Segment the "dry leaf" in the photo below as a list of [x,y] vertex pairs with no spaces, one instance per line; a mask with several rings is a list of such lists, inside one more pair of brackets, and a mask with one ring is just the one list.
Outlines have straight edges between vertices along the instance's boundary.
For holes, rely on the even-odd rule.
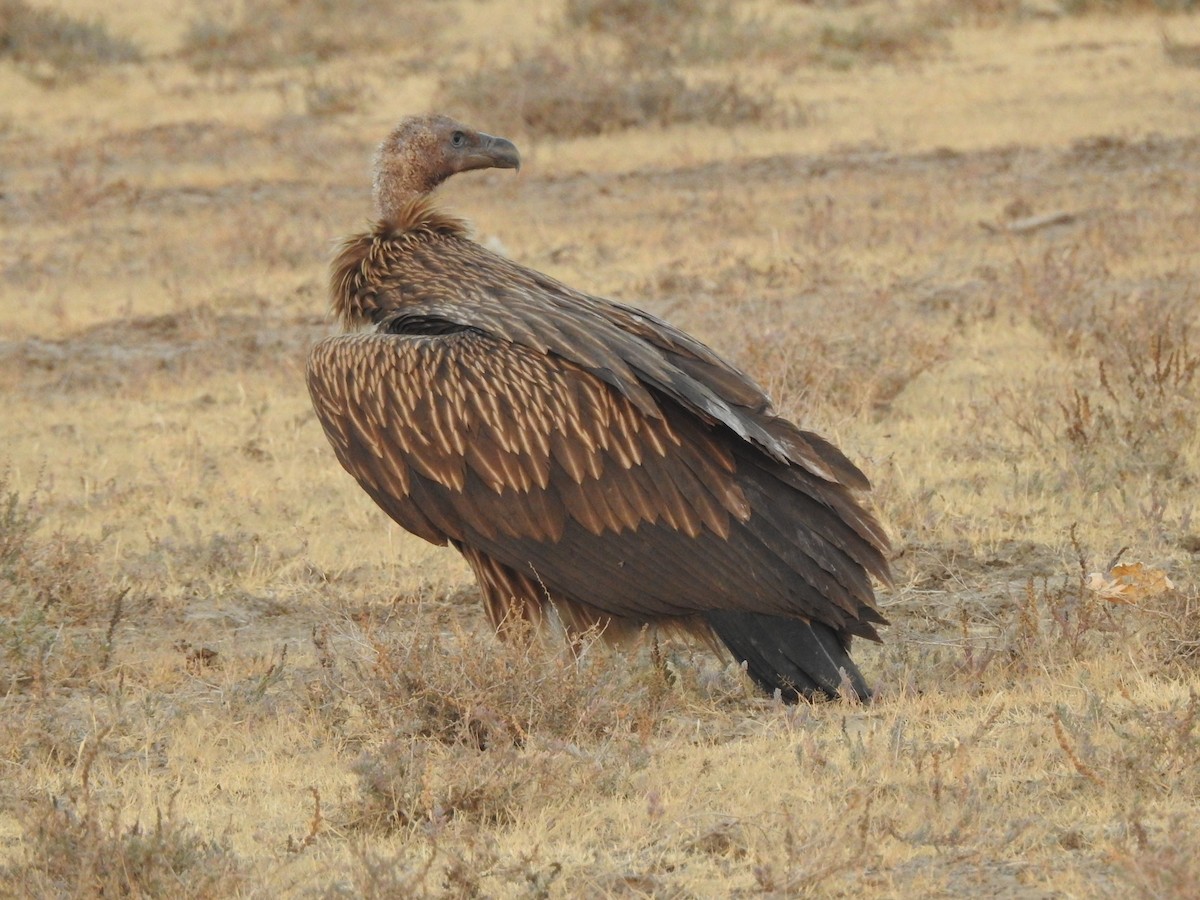
[[1164,571],[1149,567],[1141,562],[1114,566],[1107,576],[1097,572],[1089,575],[1086,587],[1108,602],[1130,604],[1164,593],[1175,587]]

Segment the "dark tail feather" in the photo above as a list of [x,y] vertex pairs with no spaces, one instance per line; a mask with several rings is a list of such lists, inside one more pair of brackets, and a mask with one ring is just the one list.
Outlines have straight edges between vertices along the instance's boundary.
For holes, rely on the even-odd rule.
[[870,691],[862,675],[848,654],[846,645],[833,629],[816,622],[745,612],[709,611],[705,617],[713,631],[726,645],[739,663],[744,661],[752,679],[771,694],[778,688],[786,701],[794,702],[802,695],[811,699],[818,690],[831,698],[836,698],[845,676],[849,687],[863,700],[870,698]]

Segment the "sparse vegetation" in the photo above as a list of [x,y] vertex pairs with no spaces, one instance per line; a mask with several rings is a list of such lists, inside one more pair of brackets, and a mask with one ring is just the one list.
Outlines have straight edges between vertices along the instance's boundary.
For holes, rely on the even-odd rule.
[[[1138,527],[1170,534],[1189,531],[1196,508],[1189,495],[1196,481],[1194,413],[1200,402],[1200,356],[1190,338],[1197,321],[1191,284],[1173,277],[1145,284],[1131,296],[1108,296],[1106,275],[1047,259],[1035,281],[1050,288],[1032,292],[1031,320],[1061,347],[1069,362],[1065,367],[1034,368],[1022,386],[1005,385],[994,390],[995,402],[1011,429],[1001,438],[993,424],[983,426],[1019,453],[1032,452],[1053,463],[1051,477],[1059,484],[1078,485],[1138,522]],[[1061,303],[1065,291],[1091,297],[1078,305]]]
[[0,0],[0,59],[11,59],[31,78],[48,83],[77,80],[85,77],[95,66],[138,61],[141,57],[141,50],[129,39],[113,34],[102,21],[77,18],[54,10],[33,6],[23,0]]
[[527,48],[513,48],[510,63],[485,62],[473,71],[444,79],[438,104],[492,117],[512,132],[565,137],[600,134],[640,127],[698,123],[730,128],[742,124],[772,121],[780,125],[799,119],[799,113],[781,106],[769,88],[734,75],[695,74],[687,65],[753,58],[791,50],[788,33],[764,20],[744,17],[736,5],[700,0],[657,0],[651,3],[630,3],[625,0],[571,0],[555,40]]
[[337,81],[324,79],[312,74],[304,89],[305,109],[310,116],[325,116],[346,114],[353,112],[370,99],[370,92],[361,83],[351,79]]
[[499,128],[518,133],[565,137],[600,134],[640,127],[663,127],[684,123],[700,123],[725,127],[766,120],[772,113],[771,97],[742,88],[736,78],[707,78],[693,84],[671,68],[631,69],[621,60],[581,52],[567,54],[548,44],[529,55],[520,55],[509,65],[498,68],[487,66],[445,84],[438,100],[443,107],[464,110],[463,115],[486,116]]
[[99,567],[100,544],[60,532],[45,537],[35,533],[40,519],[32,498],[23,499],[9,487],[9,474],[0,475],[0,658],[4,672],[2,689],[7,692],[32,689],[43,695],[48,691],[81,685],[108,665],[115,630],[121,619],[125,590],[117,589]]
[[342,0],[267,0],[242,4],[230,2],[206,5],[190,22],[182,43],[182,56],[198,71],[242,70],[251,71],[289,66],[311,66],[366,48],[420,58],[420,44],[455,21],[449,5],[425,0],[401,4],[370,0]]
[[[1194,22],[1178,17],[1165,42],[1153,0],[1079,4],[1050,26],[1019,2],[837,3],[574,0],[539,17],[507,0],[398,4],[271,1],[189,9],[121,6],[78,55],[4,33],[4,66],[58,84],[124,59],[114,76],[17,97],[0,123],[0,420],[0,896],[840,896],[1196,896],[1200,877],[1194,798],[1200,793],[1200,437],[1195,120],[1186,103]],[[875,704],[786,707],[758,694],[735,664],[666,634],[641,633],[627,646],[490,634],[469,572],[454,555],[391,529],[330,455],[302,388],[305,348],[326,332],[325,265],[332,241],[366,220],[369,154],[386,120],[434,105],[520,144],[523,173],[464,175],[441,195],[489,244],[566,282],[646,308],[699,336],[756,376],[787,414],[835,440],[867,473],[896,550],[884,645],[855,644],[855,657],[880,693]],[[45,40],[70,30],[50,6],[9,3]],[[146,63],[120,49],[122,32],[145,41]],[[1137,104],[1113,104],[1135,83]]]
[[40,798],[27,804],[20,814],[26,842],[24,857],[19,864],[0,864],[0,888],[11,897],[82,896],[139,897],[173,895],[188,898],[211,898],[233,894],[243,882],[238,860],[218,842],[205,839],[177,818],[173,797],[165,810],[157,808],[153,825],[123,821],[119,811],[105,809],[89,785],[90,770],[102,746],[104,734],[93,734],[84,748],[80,784],[72,795]]
[[711,0],[656,0],[640,3],[629,0],[569,0],[566,6],[563,33],[568,34],[585,33],[614,40],[622,46],[628,59],[645,68],[661,67],[663,61],[690,64],[737,60],[772,58],[784,59],[795,52],[795,35],[770,18],[749,13],[742,5]]
[[839,68],[848,67],[857,61],[874,62],[893,62],[917,59],[946,44],[943,29],[947,25],[926,8],[918,14],[900,17],[889,16],[884,20],[867,14],[848,27],[828,23],[820,27],[811,40],[813,48],[810,52],[814,59]]
[[1153,12],[1162,13],[1193,12],[1196,8],[1196,0],[1062,0],[1062,8],[1070,14],[1121,13],[1127,14]]

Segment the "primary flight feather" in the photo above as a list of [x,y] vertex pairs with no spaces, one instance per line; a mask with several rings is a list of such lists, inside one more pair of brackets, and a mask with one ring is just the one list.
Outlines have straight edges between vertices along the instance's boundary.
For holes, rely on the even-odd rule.
[[869,487],[866,477],[832,444],[776,415],[762,388],[699,341],[645,312],[581,292],[485,249],[471,240],[463,222],[434,208],[429,195],[446,177],[476,168],[520,168],[513,143],[475,131],[442,115],[403,119],[376,155],[374,188],[377,222],[371,231],[346,239],[332,266],[332,308],[347,327],[371,329],[322,340],[311,352],[306,376],[314,408],[340,462],[386,513],[407,530],[436,544],[452,544],[472,566],[496,628],[518,616],[538,624],[552,606],[569,629],[601,628],[613,635],[647,624],[671,625],[725,645],[758,684],[789,699],[850,690],[865,699],[869,687],[848,654],[852,635],[878,640],[875,625],[886,622],[875,605],[871,576],[888,582],[887,536],[853,493]]

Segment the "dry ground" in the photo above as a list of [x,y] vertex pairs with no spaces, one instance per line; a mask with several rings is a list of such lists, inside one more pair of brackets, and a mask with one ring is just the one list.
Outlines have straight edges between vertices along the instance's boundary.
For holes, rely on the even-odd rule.
[[[0,894],[35,896],[789,896],[1192,897],[1200,893],[1200,578],[1200,367],[1197,247],[1200,243],[1200,22],[1141,3],[740,4],[548,2],[174,4],[158,15],[139,2],[20,3],[0,2],[0,751]],[[519,143],[524,170],[467,176],[444,188],[444,204],[475,220],[480,238],[573,284],[644,306],[695,333],[757,374],[788,413],[833,437],[875,480],[874,503],[894,536],[896,587],[880,595],[893,626],[856,656],[881,693],[875,704],[785,707],[755,694],[735,668],[687,645],[586,646],[577,661],[553,641],[520,651],[489,636],[466,566],[393,528],[339,469],[310,411],[302,377],[305,347],[328,330],[324,279],[331,243],[367,220],[370,149],[398,116],[437,105]]]

